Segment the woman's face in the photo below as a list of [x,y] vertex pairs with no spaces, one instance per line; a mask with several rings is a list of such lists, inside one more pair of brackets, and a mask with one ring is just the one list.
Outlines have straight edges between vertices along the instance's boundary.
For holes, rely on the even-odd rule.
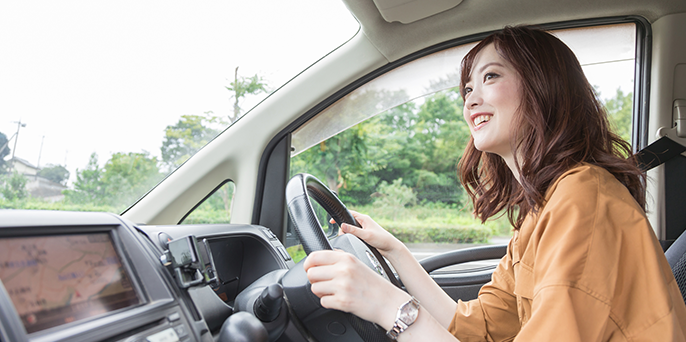
[[476,56],[469,79],[465,86],[464,117],[468,124],[474,140],[475,147],[480,151],[498,154],[508,162],[513,160],[513,154],[511,140],[515,114],[521,104],[521,78],[509,62],[502,58],[497,52],[492,43],[481,50]]

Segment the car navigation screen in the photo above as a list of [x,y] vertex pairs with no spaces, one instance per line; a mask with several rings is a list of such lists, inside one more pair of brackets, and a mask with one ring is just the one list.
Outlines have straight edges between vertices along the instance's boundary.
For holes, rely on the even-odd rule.
[[139,299],[128,275],[114,247],[110,234],[105,232],[74,235],[0,238],[0,278],[14,305],[28,333],[34,332],[91,317],[140,303]]

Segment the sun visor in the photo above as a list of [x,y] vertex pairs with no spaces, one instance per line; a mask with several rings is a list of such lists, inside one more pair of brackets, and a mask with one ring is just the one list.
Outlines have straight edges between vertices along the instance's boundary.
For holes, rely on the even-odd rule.
[[388,22],[392,22],[397,21],[404,24],[412,23],[413,22],[450,9],[460,4],[463,0],[373,0],[376,6],[384,19]]

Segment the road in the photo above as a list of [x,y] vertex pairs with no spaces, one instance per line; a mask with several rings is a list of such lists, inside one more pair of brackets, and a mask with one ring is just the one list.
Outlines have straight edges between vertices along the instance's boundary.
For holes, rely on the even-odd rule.
[[[455,244],[435,243],[437,244],[429,243],[412,243],[406,244],[417,260],[421,260],[437,254],[443,253],[459,249],[471,248],[479,246],[489,245],[506,244],[510,241],[510,237],[492,237],[489,243],[483,244]],[[446,270],[452,270],[478,268],[488,266],[496,266],[499,260],[484,260],[482,261],[475,261],[443,269]]]

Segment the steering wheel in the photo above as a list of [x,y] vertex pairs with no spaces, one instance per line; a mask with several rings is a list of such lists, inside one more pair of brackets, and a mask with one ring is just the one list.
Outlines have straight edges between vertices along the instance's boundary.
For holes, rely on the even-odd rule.
[[[400,289],[400,283],[378,250],[351,234],[344,234],[334,239],[332,245],[327,238],[317,218],[310,200],[310,196],[325,209],[338,224],[346,223],[360,227],[352,215],[336,195],[314,176],[302,173],[294,176],[286,185],[286,199],[288,210],[296,232],[307,255],[316,250],[331,250],[336,247],[352,254]],[[303,269],[301,261],[281,279],[287,301],[299,320],[315,338],[321,341],[350,341],[361,340],[367,342],[390,341],[384,330],[375,324],[361,319],[351,314],[323,308],[318,298],[311,291],[309,282]]]

